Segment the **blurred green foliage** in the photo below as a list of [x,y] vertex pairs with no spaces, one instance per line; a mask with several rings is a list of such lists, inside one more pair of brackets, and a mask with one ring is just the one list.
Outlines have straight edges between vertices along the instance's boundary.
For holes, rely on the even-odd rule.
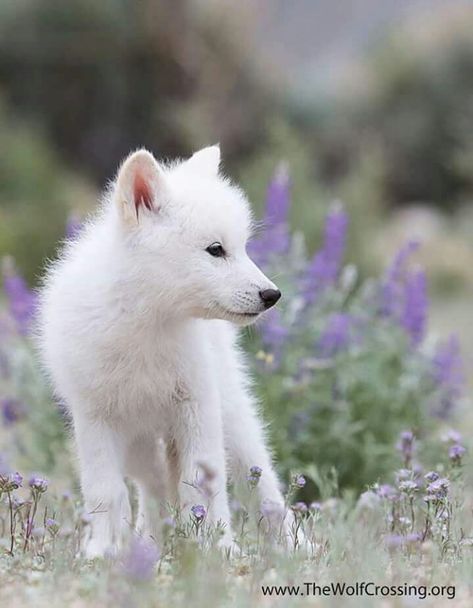
[[68,213],[73,209],[84,208],[93,200],[92,189],[78,176],[65,168],[59,157],[39,129],[17,122],[0,107],[0,243],[0,255],[13,255],[21,269],[30,282],[35,281],[43,260],[53,256],[58,242],[64,235]]

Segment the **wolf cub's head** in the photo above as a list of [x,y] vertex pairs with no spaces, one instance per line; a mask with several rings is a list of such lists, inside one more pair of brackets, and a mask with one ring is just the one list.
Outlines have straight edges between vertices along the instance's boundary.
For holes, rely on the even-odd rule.
[[201,149],[188,160],[169,165],[159,163],[148,150],[140,150],[131,154],[122,164],[112,189],[112,198],[130,262],[135,265],[137,273],[159,299],[159,305],[178,315],[224,319],[243,325],[250,323],[279,300],[281,294],[278,289],[258,268],[247,255],[246,246],[250,235],[251,217],[248,201],[242,191],[219,174],[220,152],[218,145]]

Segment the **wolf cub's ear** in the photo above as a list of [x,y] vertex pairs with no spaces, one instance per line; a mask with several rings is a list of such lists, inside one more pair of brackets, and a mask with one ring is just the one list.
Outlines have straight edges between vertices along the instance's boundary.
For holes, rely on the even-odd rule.
[[187,166],[192,168],[202,174],[206,174],[212,176],[217,176],[218,174],[220,161],[221,159],[220,148],[218,144],[201,149],[193,154],[186,162]]
[[140,213],[148,211],[158,211],[165,189],[165,178],[162,170],[153,155],[144,148],[132,153],[125,159],[118,172],[113,197],[124,220],[133,224],[138,223]]

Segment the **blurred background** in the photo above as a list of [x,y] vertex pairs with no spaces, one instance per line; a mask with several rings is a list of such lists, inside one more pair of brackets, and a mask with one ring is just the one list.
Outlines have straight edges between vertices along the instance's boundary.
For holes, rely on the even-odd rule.
[[231,2],[224,0],[68,0],[0,0],[0,256],[12,255],[20,272],[33,287],[70,224],[81,220],[93,207],[121,159],[132,149],[145,145],[159,157],[187,156],[200,147],[220,141],[226,171],[247,190],[259,218],[263,214],[266,186],[278,163],[286,161],[292,185],[291,229],[304,235],[309,254],[320,246],[325,215],[332,200],[341,199],[351,220],[347,259],[356,264],[363,278],[379,273],[406,240],[417,238],[423,243],[417,258],[429,275],[430,332],[443,336],[455,330],[460,338],[467,375],[471,383],[473,364],[473,7],[471,2],[432,0],[317,0],[268,0]]

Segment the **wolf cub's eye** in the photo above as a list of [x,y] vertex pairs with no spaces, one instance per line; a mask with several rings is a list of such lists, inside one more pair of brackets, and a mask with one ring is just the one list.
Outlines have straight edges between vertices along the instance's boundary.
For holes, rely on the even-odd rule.
[[220,243],[216,242],[207,247],[206,251],[211,255],[215,257],[225,257],[226,253],[223,247]]

